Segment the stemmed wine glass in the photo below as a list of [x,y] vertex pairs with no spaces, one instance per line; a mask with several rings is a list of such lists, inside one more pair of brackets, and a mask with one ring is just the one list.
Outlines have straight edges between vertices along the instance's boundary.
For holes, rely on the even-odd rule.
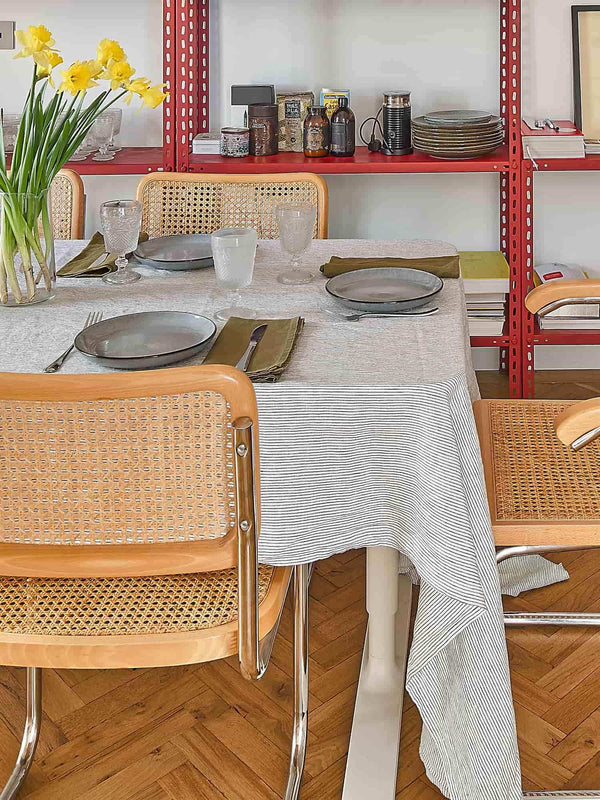
[[108,283],[121,284],[127,284],[132,283],[140,279],[141,275],[128,267],[128,261],[126,254],[135,251],[138,245],[139,234],[142,216],[142,206],[139,201],[125,200],[119,200],[103,203],[100,210],[100,215],[106,249],[110,254],[117,255],[116,263],[117,272],[105,274],[102,280]]
[[100,115],[96,120],[93,126],[93,133],[96,142],[99,148],[98,153],[94,156],[92,160],[101,162],[113,160],[115,157],[114,152],[110,152],[109,147],[113,135],[114,119],[110,116]]
[[230,305],[216,313],[217,319],[224,321],[233,316],[252,318],[256,315],[253,310],[239,306],[240,297],[239,290],[248,287],[252,281],[258,235],[254,230],[247,228],[224,228],[211,234],[211,244],[217,282],[219,287],[230,292],[229,301]]
[[122,117],[123,111],[119,108],[113,108],[103,112],[107,115],[110,116],[113,122],[113,128],[108,148],[110,153],[115,153],[121,151],[122,149],[115,141],[121,130],[122,122]]
[[311,272],[299,268],[301,257],[312,241],[316,219],[316,207],[309,203],[290,203],[278,205],[275,210],[279,231],[279,236],[282,248],[286,252],[291,255],[291,268],[282,273],[277,277],[279,282],[290,285],[299,285],[307,283],[313,280],[314,276]]

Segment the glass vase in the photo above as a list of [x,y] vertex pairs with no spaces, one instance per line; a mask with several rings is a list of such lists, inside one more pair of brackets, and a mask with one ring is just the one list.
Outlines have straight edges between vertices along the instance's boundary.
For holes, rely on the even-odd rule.
[[45,301],[54,296],[55,282],[55,259],[49,189],[39,194],[0,193],[0,306],[11,307],[27,306]]

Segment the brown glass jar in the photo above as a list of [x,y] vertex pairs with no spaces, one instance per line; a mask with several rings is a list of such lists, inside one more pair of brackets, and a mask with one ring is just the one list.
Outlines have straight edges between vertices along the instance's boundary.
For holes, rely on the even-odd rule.
[[261,104],[257,103],[248,105],[248,126],[250,130],[250,138],[249,145],[250,155],[257,156],[275,155],[278,151],[278,104]]
[[304,155],[307,157],[322,157],[328,155],[331,141],[331,129],[325,106],[310,106],[307,111],[307,115],[304,122],[304,133],[303,137]]

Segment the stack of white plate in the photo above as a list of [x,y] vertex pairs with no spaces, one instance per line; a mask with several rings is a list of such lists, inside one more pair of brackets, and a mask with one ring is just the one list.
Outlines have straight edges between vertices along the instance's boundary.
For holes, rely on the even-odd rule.
[[434,157],[442,159],[463,160],[475,158],[491,153],[504,142],[504,130],[501,118],[482,111],[462,110],[450,110],[430,113],[414,119],[412,123],[413,137],[413,144],[415,148]]

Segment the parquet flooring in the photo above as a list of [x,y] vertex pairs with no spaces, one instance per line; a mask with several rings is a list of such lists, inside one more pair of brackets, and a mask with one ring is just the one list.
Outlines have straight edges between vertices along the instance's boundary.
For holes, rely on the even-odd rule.
[[[262,681],[254,685],[241,679],[235,660],[167,669],[106,671],[44,671],[44,718],[36,760],[21,797],[35,800],[276,800],[281,797],[286,778],[291,716],[291,614],[286,608],[269,670]],[[594,788],[600,786],[600,631],[596,629],[543,629],[509,629],[508,642],[525,789]],[[353,551],[317,564],[311,585],[310,686],[310,735],[302,800],[336,800],[340,797],[366,618],[364,607],[364,551]],[[505,604],[513,609],[600,611],[600,551],[558,555],[571,572],[571,581],[528,593]],[[12,769],[24,718],[24,670],[5,668],[0,669],[0,780]],[[442,797],[424,776],[418,753],[420,722],[417,710],[407,696],[405,703],[397,796],[400,800],[433,800]],[[595,374],[578,375],[571,386],[562,372],[558,380],[566,397],[588,390],[594,394]]]

